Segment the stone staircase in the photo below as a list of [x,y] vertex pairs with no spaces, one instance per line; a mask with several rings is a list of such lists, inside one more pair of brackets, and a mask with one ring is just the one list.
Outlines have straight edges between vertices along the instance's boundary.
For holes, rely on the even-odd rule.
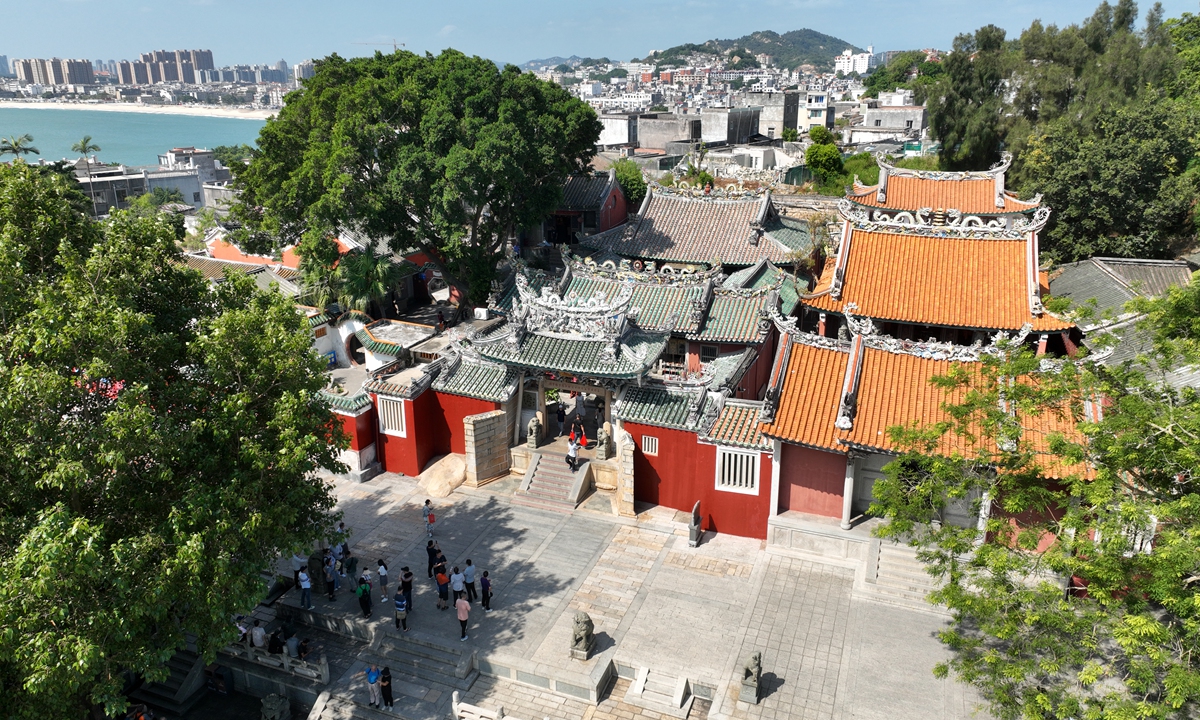
[[[561,512],[572,512],[576,505],[570,495],[576,479],[576,473],[572,473],[563,458],[556,454],[552,455],[538,454],[531,463],[523,489],[514,495],[513,502],[518,505]],[[587,472],[582,466],[578,472]]]
[[912,548],[887,541],[879,542],[877,555],[868,558],[868,563],[873,563],[874,567],[867,567],[866,580],[861,589],[862,594],[874,600],[902,607],[930,612],[939,612],[938,606],[931,605],[926,599],[927,594],[938,588],[936,581],[928,574]]
[[[414,632],[402,633],[387,629],[378,632],[373,643],[357,656],[357,661],[334,689],[321,695],[308,716],[308,720],[379,720],[398,717],[407,720],[442,720],[445,702],[452,692],[469,690],[479,675],[475,649],[463,645],[446,643]],[[355,675],[372,663],[391,670],[394,706],[391,711],[369,707],[369,697],[365,677]]]
[[147,683],[130,694],[130,699],[134,702],[148,705],[176,716],[185,714],[203,698],[206,682],[202,658],[196,653],[185,649],[177,652],[167,663],[170,674],[163,682]]
[[672,676],[643,667],[638,670],[624,698],[626,702],[656,713],[682,719],[687,718],[695,698],[686,678]]

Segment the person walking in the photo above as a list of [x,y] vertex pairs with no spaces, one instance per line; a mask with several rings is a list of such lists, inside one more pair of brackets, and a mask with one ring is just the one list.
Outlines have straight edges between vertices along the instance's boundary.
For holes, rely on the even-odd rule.
[[381,696],[379,682],[382,676],[382,673],[377,665],[371,664],[367,669],[356,673],[354,677],[365,676],[367,680],[367,684],[370,699],[369,706],[373,708],[381,705]]
[[486,614],[492,611],[490,603],[492,595],[492,585],[488,571],[483,571],[481,579],[481,604]]
[[444,610],[448,608],[448,604],[449,580],[443,571],[438,571],[435,577],[437,585],[438,600],[437,605],[439,609]]
[[414,578],[414,574],[410,570],[409,566],[403,566],[401,570],[400,589],[405,596],[408,608],[408,612],[414,612],[414,607],[412,600],[412,594]]
[[370,618],[372,613],[371,607],[372,603],[371,595],[372,589],[370,583],[364,578],[359,578],[359,583],[355,590],[364,618]]
[[465,589],[465,576],[456,565],[450,576],[450,583],[453,594],[453,599],[455,603],[464,595]]
[[308,573],[308,565],[303,565],[300,569],[297,578],[300,589],[300,607],[307,610],[314,608],[311,601],[311,579]]
[[394,597],[395,617],[396,629],[401,629],[405,632],[408,632],[407,621],[407,616],[409,608],[407,599],[401,589],[398,588]]
[[432,538],[435,520],[435,515],[429,499],[426,499],[422,509],[422,513],[425,521],[425,525],[428,537]]
[[460,624],[461,632],[460,641],[464,641],[468,639],[467,629],[468,625],[470,607],[470,603],[463,597],[459,597],[455,604],[458,619]]
[[435,541],[429,540],[427,543],[426,550],[428,558],[428,577],[431,578],[434,576],[434,568],[440,549]]
[[468,558],[463,572],[464,576],[464,586],[468,602],[473,602],[477,600],[477,593],[475,584],[476,576],[476,569],[471,560]]
[[345,577],[345,571],[344,566],[345,554],[344,556],[345,547],[343,543],[335,543],[330,550],[335,563],[335,571],[339,573],[341,577]]
[[388,598],[388,571],[387,566],[383,559],[378,560],[377,574],[381,592],[381,602],[386,602]]
[[325,561],[332,571],[332,579],[329,584],[331,588],[331,592],[340,589],[340,578],[338,568],[338,562],[331,549],[326,549]]
[[580,414],[577,412],[573,415],[571,423],[569,439],[579,441],[584,435],[583,421]]
[[380,687],[383,705],[389,710],[393,709],[392,679],[389,667],[384,667],[382,673],[380,681]]
[[556,415],[557,423],[556,433],[555,437],[561,437],[564,433],[566,429],[566,414],[565,405],[561,399],[558,403]]
[[573,473],[577,471],[577,457],[579,446],[578,442],[573,437],[568,440],[566,458],[566,462]]

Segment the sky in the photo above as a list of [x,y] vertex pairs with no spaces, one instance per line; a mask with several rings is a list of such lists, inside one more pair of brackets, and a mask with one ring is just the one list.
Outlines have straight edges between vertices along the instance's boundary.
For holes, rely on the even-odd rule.
[[[333,54],[353,56],[391,49],[393,41],[414,52],[437,52],[448,47],[501,62],[523,63],[531,59],[574,55],[629,60],[679,43],[738,37],[757,30],[787,31],[809,27],[863,48],[872,44],[876,51],[927,48],[949,49],[955,36],[993,22],[1015,36],[1034,19],[1067,26],[1091,15],[1100,0],[811,0],[609,0],[598,2],[561,0],[288,0],[38,0],[20,4],[21,28],[0,34],[0,56],[134,60],[139,53],[155,49],[212,49],[216,65],[272,63],[284,58],[289,64]],[[1198,0],[1163,0],[1167,18],[1200,11]],[[12,17],[19,0],[0,0]],[[1143,16],[1152,4],[1139,3]]]

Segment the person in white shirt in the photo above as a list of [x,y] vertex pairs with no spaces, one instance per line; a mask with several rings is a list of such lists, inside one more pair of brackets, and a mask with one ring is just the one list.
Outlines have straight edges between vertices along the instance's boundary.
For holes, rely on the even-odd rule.
[[260,626],[260,621],[256,619],[253,624],[253,627],[251,631],[251,638],[253,647],[264,648],[266,644],[266,633],[264,628]]
[[298,585],[300,589],[300,605],[302,609],[312,609],[313,607],[311,600],[311,578],[308,573],[308,569],[307,565],[302,565],[297,576]]
[[454,567],[449,579],[453,596],[454,603],[465,594],[465,576],[457,566]]
[[379,559],[378,562],[377,572],[380,588],[382,595],[381,602],[387,602],[389,598],[388,593],[388,570],[386,564],[383,559]]

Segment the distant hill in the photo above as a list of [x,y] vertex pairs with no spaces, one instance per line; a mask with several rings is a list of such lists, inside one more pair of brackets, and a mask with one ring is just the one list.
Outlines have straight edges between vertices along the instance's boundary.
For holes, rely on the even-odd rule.
[[538,68],[547,66],[554,67],[563,64],[574,66],[583,58],[573,55],[567,58],[557,56],[548,58],[531,60],[524,63],[518,66],[523,70],[535,70]]
[[754,54],[766,53],[772,55],[777,66],[792,69],[804,64],[811,64],[820,69],[832,69],[834,58],[847,48],[857,53],[861,49],[841,39],[809,29],[801,29],[780,34],[773,31],[758,31],[736,39],[714,39],[701,44],[684,44],[651,54],[644,61],[664,65],[671,64],[686,65],[688,57],[695,53],[722,55],[731,50],[747,50]]

